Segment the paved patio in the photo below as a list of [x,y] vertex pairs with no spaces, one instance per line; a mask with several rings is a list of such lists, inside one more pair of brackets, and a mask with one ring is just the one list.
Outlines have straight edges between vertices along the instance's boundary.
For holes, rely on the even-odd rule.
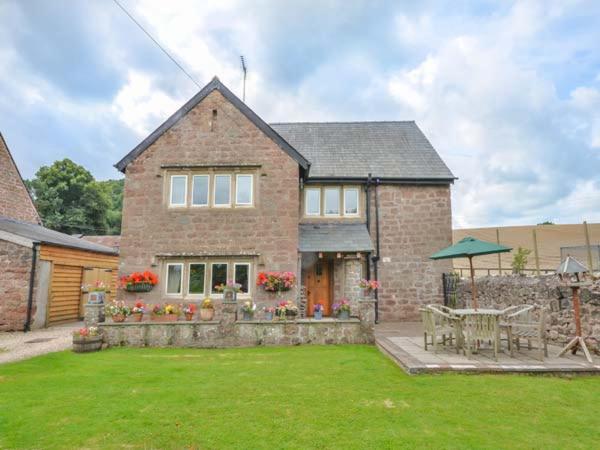
[[461,353],[457,354],[455,349],[450,346],[444,347],[439,345],[437,355],[430,346],[427,352],[424,348],[423,336],[420,323],[414,322],[406,323],[385,323],[376,325],[376,343],[381,350],[393,360],[409,374],[446,372],[451,371],[473,373],[537,373],[560,374],[600,374],[600,356],[593,356],[593,364],[588,363],[581,353],[558,358],[561,347],[554,345],[548,345],[549,356],[542,362],[537,358],[537,350],[528,350],[526,345],[522,345],[520,351],[515,351],[514,357],[510,356],[506,347],[506,341],[502,342],[502,351],[498,356],[498,362],[493,359],[493,351],[486,343],[482,343],[480,350],[469,359]]

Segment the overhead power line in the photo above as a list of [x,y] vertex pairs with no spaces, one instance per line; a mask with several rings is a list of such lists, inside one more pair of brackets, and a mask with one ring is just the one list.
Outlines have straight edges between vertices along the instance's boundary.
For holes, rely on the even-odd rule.
[[127,10],[118,0],[113,0],[114,3],[135,23],[152,41],[182,72],[199,88],[203,87],[194,79],[190,73],[186,71],[182,65],[151,35]]

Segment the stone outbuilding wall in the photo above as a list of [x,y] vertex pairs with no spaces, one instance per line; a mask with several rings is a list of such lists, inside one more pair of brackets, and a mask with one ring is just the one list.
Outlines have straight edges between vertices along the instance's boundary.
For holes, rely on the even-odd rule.
[[[490,276],[476,278],[478,301],[480,307],[489,307],[501,309],[512,305],[525,304],[539,304],[545,306],[547,311],[547,326],[549,339],[558,343],[564,343],[575,333],[575,326],[572,308],[572,289],[561,284],[555,275],[551,275],[536,277],[529,277],[514,275],[506,276]],[[600,341],[600,280],[589,288],[582,289],[580,294],[582,327],[584,337],[590,336],[592,340],[596,342]],[[471,284],[469,279],[461,279],[457,288],[457,296],[458,306],[470,305],[471,293]]]
[[30,277],[32,262],[32,252],[31,248],[7,241],[0,240],[0,331],[23,330],[26,319]]

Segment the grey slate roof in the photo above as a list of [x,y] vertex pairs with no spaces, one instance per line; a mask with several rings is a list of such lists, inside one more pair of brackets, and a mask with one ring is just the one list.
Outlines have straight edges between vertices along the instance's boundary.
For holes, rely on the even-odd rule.
[[414,121],[392,121],[388,122],[275,123],[270,124],[273,129],[311,162],[309,178],[341,177],[348,178],[366,178],[370,172],[373,177],[393,179],[441,182],[451,182],[456,179]]
[[46,228],[42,226],[30,223],[19,221],[2,216],[0,216],[0,230],[9,233],[28,239],[35,242],[42,243],[83,250],[111,254],[119,254],[113,248],[91,242]]
[[234,94],[215,76],[209,83],[205,86],[193,97],[139,144],[117,163],[116,162],[115,167],[122,172],[125,172],[127,165],[135,159],[159,138],[163,134],[174,125],[213,91],[217,90],[258,128],[270,138],[285,152],[297,162],[303,169],[307,170],[309,166],[309,161],[280,136],[265,122]]
[[365,224],[336,224],[300,224],[299,229],[299,252],[360,252],[373,250],[373,246]]

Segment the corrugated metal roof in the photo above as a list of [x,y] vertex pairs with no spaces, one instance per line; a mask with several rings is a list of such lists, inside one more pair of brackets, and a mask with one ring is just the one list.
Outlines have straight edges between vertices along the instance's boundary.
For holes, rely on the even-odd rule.
[[455,177],[419,128],[414,121],[393,121],[389,122],[341,122],[319,123],[272,123],[271,127],[312,163],[308,178],[347,177],[366,178],[370,172],[375,177],[395,179],[435,180],[451,182]]
[[0,231],[4,231],[30,240],[36,242],[96,252],[111,254],[119,254],[115,249],[103,245],[97,244],[72,236],[49,229],[35,224],[19,221],[2,216],[0,216]]
[[373,250],[373,245],[365,224],[301,224],[299,227],[299,252],[360,252]]

